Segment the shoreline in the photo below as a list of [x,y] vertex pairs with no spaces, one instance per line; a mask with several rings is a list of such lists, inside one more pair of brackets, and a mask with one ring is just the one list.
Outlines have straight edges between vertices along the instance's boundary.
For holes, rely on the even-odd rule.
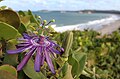
[[84,31],[84,29],[93,30],[97,31],[98,32],[102,34],[100,35],[109,34],[118,29],[119,27],[120,29],[120,15],[118,15],[114,14],[114,15],[109,16],[111,17],[101,19],[99,20],[90,21],[86,23],[78,24],[74,25],[70,25],[59,27],[55,27],[57,26],[53,25],[54,30],[58,32],[63,32],[67,31],[76,30]]
[[[118,20],[116,20],[112,22],[102,25],[99,26],[101,27],[97,26],[98,27],[94,26],[92,27],[93,29],[94,30],[100,33],[102,34],[100,35],[109,34],[118,29],[119,27],[120,29],[120,19]],[[76,30],[85,31],[83,30],[88,28],[90,30],[92,29],[88,27],[86,28],[85,28],[79,25],[71,25],[69,26],[57,27],[53,26],[54,30],[58,32],[63,32],[72,30]],[[97,28],[97,29],[96,30],[96,28]]]
[[[111,34],[111,33],[119,28],[120,28],[120,19],[118,20],[116,20],[107,24],[101,25],[101,28],[95,30],[96,29],[92,29],[98,32],[102,34],[101,35],[107,34]],[[69,25],[71,26],[67,26],[63,27],[65,26],[61,27],[52,27],[56,30],[54,31],[60,32],[64,32],[68,30],[68,31],[71,30],[77,30],[84,31],[84,29],[79,29],[81,28],[83,28],[81,26],[77,25]],[[80,28],[79,28],[79,27],[80,27]]]
[[107,34],[111,34],[112,32],[118,30],[116,29],[120,28],[120,20],[117,20],[113,22],[102,26],[104,27],[98,30],[97,30],[100,34],[101,32],[101,35]]

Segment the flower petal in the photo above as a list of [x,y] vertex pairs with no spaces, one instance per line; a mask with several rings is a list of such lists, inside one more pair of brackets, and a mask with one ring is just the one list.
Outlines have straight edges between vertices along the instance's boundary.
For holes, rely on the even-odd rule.
[[29,46],[31,44],[29,43],[21,43],[16,46]]
[[43,66],[45,60],[45,56],[43,50],[44,52],[44,48],[42,46],[41,48],[41,64],[39,65]]
[[29,54],[25,55],[23,59],[19,65],[18,64],[17,69],[18,71],[22,70],[22,69],[28,61],[32,55],[33,51],[34,53],[35,47],[34,47],[30,49],[32,50],[29,51]]
[[52,61],[50,57],[50,53],[45,50],[45,54],[46,60],[50,69],[51,70],[53,74],[55,74],[54,65],[53,67]]
[[46,38],[50,43],[50,46],[48,48],[51,46],[51,47],[55,46],[53,47],[59,47],[60,51],[53,49],[52,49],[54,53],[56,51],[57,54],[62,54],[64,51],[64,49],[59,46],[59,45],[52,41]]
[[15,50],[7,50],[7,53],[10,54],[14,54],[22,52],[31,48],[33,47],[31,46],[25,46],[27,47],[22,47]]
[[45,60],[45,56],[43,52],[42,54],[41,61],[41,66],[43,66]]
[[35,72],[39,72],[40,71],[41,61],[42,58],[41,54],[42,52],[40,51],[42,51],[40,46],[39,48],[38,46],[37,51],[34,64],[34,69],[37,71]]
[[59,48],[61,51],[61,53],[64,52],[64,48],[61,47],[57,44],[53,42],[51,43],[53,43],[55,47],[59,47]]
[[49,49],[50,51],[55,53],[58,54],[63,54],[61,52],[53,48]]
[[55,53],[52,51],[48,49],[46,50],[51,53],[51,57],[54,58],[55,58]]
[[20,38],[17,39],[20,41],[28,41],[28,39]]
[[31,39],[31,38],[28,34],[24,33],[23,34],[24,39]]

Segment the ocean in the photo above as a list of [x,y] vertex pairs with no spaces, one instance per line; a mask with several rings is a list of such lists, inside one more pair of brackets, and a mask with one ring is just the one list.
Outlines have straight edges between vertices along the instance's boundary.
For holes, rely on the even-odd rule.
[[55,29],[57,31],[62,32],[67,30],[71,30],[75,29],[73,30],[77,30],[81,29],[79,30],[89,29],[98,30],[104,26],[101,25],[109,24],[107,23],[113,22],[119,19],[120,19],[120,17],[117,15],[112,14],[98,13],[94,13],[90,14],[84,13],[85,14],[74,12],[69,12],[53,11],[35,11],[37,12],[32,12],[35,14],[41,16],[42,20],[47,20],[48,22],[53,19],[55,19],[55,23],[52,23],[52,25]]

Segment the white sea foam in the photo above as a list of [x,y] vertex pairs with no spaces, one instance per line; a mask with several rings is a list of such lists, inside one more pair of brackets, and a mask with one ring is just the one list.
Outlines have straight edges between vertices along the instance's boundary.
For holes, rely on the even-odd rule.
[[98,20],[90,21],[86,23],[79,24],[73,25],[64,26],[60,27],[56,27],[54,24],[53,27],[57,32],[63,32],[69,30],[80,30],[89,29],[98,30],[104,27],[102,26],[105,25],[106,25],[110,23],[120,19],[120,17],[116,15],[110,15],[112,16],[102,19]]

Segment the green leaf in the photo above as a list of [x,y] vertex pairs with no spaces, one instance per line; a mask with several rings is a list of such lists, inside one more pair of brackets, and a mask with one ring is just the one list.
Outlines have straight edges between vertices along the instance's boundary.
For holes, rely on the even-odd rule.
[[68,68],[68,63],[65,63],[63,67],[62,68],[62,75],[65,76]]
[[68,64],[67,65],[68,67],[67,68],[66,75],[62,78],[65,79],[73,79],[71,72],[72,66]]
[[2,70],[0,70],[0,79],[17,79],[17,77],[16,77],[9,72]]
[[18,72],[18,79],[28,79],[25,77],[27,77],[23,71],[24,70],[22,70]]
[[84,68],[85,63],[86,59],[86,54],[84,53],[75,52],[77,53],[73,53],[73,54],[69,56],[68,61],[71,66],[72,64],[72,73],[73,77],[77,79],[81,74]]
[[1,22],[0,23],[0,38],[3,38],[7,40],[10,39],[16,38],[16,37],[18,33],[18,32],[15,28],[8,24]]
[[0,0],[0,2],[2,1],[4,0]]
[[5,57],[3,61],[3,64],[9,64],[15,66],[18,64],[18,59],[17,61],[18,57],[18,54],[11,54],[13,55],[9,54],[7,54],[6,52]]
[[0,21],[3,22],[4,22],[16,28],[17,29],[20,25],[20,19],[18,15],[15,11],[7,9],[3,10],[1,10],[0,13]]
[[3,10],[8,7],[6,6],[2,6],[1,5],[0,10]]
[[34,64],[31,58],[23,69],[24,73],[30,78],[35,79],[46,79],[46,77],[40,72],[36,72],[34,69]]
[[63,43],[64,51],[65,51],[62,56],[64,57],[68,57],[69,56],[69,52],[72,46],[73,38],[73,33],[71,32],[67,32],[66,37],[65,35],[65,39]]
[[0,70],[3,70],[8,72],[17,77],[17,71],[13,66],[7,65],[2,65],[1,67],[0,65]]
[[2,44],[0,40],[0,59],[3,55],[2,48]]
[[25,26],[28,26],[30,24],[30,20],[31,16],[29,15],[25,15],[27,16],[22,16],[20,17],[22,22]]
[[17,71],[13,66],[7,65],[3,65],[1,66],[0,67],[0,79],[17,79]]
[[[6,53],[4,57],[3,64],[9,64],[15,66],[18,64],[18,54],[8,54]],[[9,50],[16,49],[15,44],[16,46],[16,40],[14,39],[10,40],[7,42],[7,50],[8,50],[11,49]]]
[[32,12],[29,10],[28,9],[28,14],[31,15],[31,22],[36,23],[39,27],[40,24],[36,19]]
[[25,33],[27,29],[26,28],[24,24],[22,22],[21,25],[18,29],[19,33],[23,34],[24,33]]
[[18,14],[21,16],[25,16],[26,15],[25,12],[20,10],[19,12],[18,10]]

